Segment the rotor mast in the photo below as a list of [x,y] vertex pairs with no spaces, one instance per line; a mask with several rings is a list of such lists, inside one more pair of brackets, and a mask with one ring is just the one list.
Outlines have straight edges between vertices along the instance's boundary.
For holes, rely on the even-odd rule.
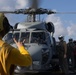
[[34,14],[29,14],[27,17],[27,21],[31,22],[35,22],[36,20],[36,15]]

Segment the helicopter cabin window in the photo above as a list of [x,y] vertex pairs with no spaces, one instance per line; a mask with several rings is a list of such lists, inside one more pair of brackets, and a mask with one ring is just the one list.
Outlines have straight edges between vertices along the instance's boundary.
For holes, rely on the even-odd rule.
[[29,40],[30,32],[23,32],[21,33],[21,37],[20,41],[22,41],[24,43],[29,43]]
[[45,42],[45,33],[43,32],[32,32],[31,37],[31,43],[37,43],[44,44]]

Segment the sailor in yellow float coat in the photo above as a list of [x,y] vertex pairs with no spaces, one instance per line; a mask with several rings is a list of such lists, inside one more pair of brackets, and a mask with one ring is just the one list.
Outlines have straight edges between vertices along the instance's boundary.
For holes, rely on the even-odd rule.
[[[26,66],[30,66],[32,63],[32,59],[29,53],[24,47],[21,42],[17,42],[14,37],[14,41],[18,47],[18,49],[17,49],[6,43],[2,40],[3,36],[8,32],[10,28],[9,23],[7,19],[2,12],[1,14],[0,12],[0,19],[3,15],[3,17],[0,21],[0,75],[12,75],[10,72],[10,68],[13,63],[13,65]],[[7,21],[4,21],[5,20]]]

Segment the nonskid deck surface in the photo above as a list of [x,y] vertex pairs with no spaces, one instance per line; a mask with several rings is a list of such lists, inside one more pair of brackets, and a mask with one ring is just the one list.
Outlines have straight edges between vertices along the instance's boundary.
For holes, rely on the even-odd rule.
[[[55,71],[43,71],[39,72],[35,71],[31,72],[29,71],[26,73],[19,73],[21,74],[16,73],[13,75],[64,75],[61,71],[57,71],[53,70]],[[76,75],[76,71],[74,72],[70,70],[69,71],[69,75]]]

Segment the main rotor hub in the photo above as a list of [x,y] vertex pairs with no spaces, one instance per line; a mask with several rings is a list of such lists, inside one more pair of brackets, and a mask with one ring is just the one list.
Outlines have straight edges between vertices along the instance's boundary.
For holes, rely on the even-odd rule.
[[34,15],[39,14],[54,14],[56,12],[53,11],[41,8],[36,9],[34,8],[31,8],[27,9],[20,9],[15,11],[15,13],[20,14],[18,13],[29,14],[36,14]]

